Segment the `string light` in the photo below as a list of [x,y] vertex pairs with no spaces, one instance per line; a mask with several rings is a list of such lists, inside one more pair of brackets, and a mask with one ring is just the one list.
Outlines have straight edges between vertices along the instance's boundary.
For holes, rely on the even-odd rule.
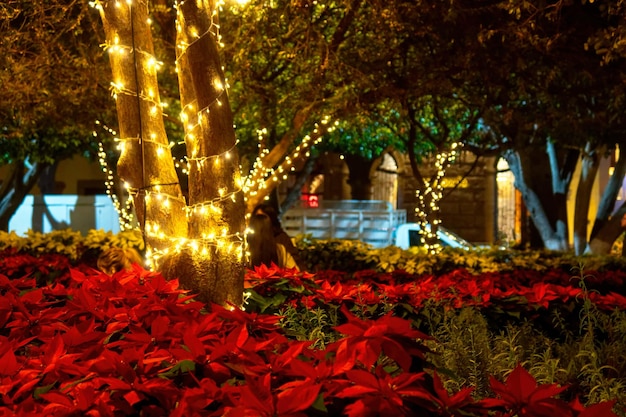
[[[171,232],[167,232],[146,216],[144,233],[148,240],[155,239],[164,243],[159,248],[147,247],[147,256],[153,266],[164,253],[180,250],[184,247],[204,255],[217,252],[221,254],[234,253],[238,260],[242,258],[243,238],[237,233],[230,233],[226,227],[219,226],[222,222],[213,222],[216,226],[203,233],[198,238],[190,239],[185,236],[172,236]],[[204,202],[188,205],[182,196],[168,194],[162,186],[171,184],[125,184],[125,188],[133,199],[142,198],[146,207],[153,205],[171,212],[181,209],[188,217],[198,213],[205,214],[204,218],[210,221],[221,220],[222,209],[218,206],[229,200],[236,201],[237,194],[241,192],[240,174],[237,170],[234,176],[235,189],[220,188],[216,197]],[[166,156],[173,159],[174,167],[183,168],[183,172],[188,174],[192,163],[199,170],[207,164],[212,164],[213,168],[222,169],[229,161],[233,161],[234,146],[217,155],[204,156],[199,154],[198,146],[190,146],[189,156],[180,161],[174,160],[171,150],[175,143],[163,143],[159,139],[160,134],[155,131],[142,133],[137,137],[117,138],[119,152],[126,151],[128,145],[141,146],[142,153],[146,145],[159,161]],[[112,95],[116,101],[125,96],[136,99],[147,109],[145,114],[152,118],[162,118],[166,104],[158,102],[158,88],[144,85],[137,91],[129,87],[134,82],[126,82],[121,77],[110,84]],[[118,59],[132,59],[141,72],[151,74],[161,69],[163,63],[154,56],[133,46],[124,45],[119,36],[114,34],[109,42],[103,45],[108,54]],[[185,139],[192,145],[196,140],[197,132],[203,120],[213,106],[221,106],[223,102],[222,95],[225,90],[224,83],[217,79],[212,83],[218,93],[213,102],[198,111],[195,119],[185,117],[187,113],[193,114],[193,107],[186,107],[180,116],[186,127]],[[212,22],[208,31],[201,33],[196,29],[192,28],[187,32],[192,35],[187,43],[178,45],[180,54],[184,54],[189,46],[207,36],[214,36],[220,40],[219,29],[212,16]],[[113,13],[131,13],[131,1],[114,3],[117,9]],[[89,4],[105,14],[102,3],[95,1]],[[182,24],[177,20],[177,29],[182,31]],[[113,184],[113,180],[108,178],[107,185]],[[146,24],[151,24],[151,19],[145,19]],[[126,3],[128,10],[124,9]]]
[[[416,194],[418,206],[415,209],[416,217],[420,226],[421,234],[420,239],[422,244],[429,254],[435,254],[440,252],[442,248],[438,241],[437,236],[434,230],[441,221],[439,217],[440,208],[439,203],[443,196],[443,180],[446,170],[455,160],[458,154],[457,148],[463,145],[460,143],[453,143],[450,147],[450,151],[443,151],[436,155],[435,160],[436,173],[434,177],[431,181],[425,181],[423,190],[417,189]],[[431,218],[432,227],[429,225],[428,218]]]
[[[158,248],[148,246],[146,255],[152,266],[157,265],[160,258],[170,253],[186,249],[203,256],[212,254],[233,255],[240,261],[245,254],[245,234],[233,233],[222,225],[223,203],[236,200],[241,192],[245,201],[251,196],[258,197],[265,196],[278,182],[287,178],[287,173],[295,170],[294,164],[299,158],[310,156],[310,148],[321,141],[324,134],[333,130],[338,123],[330,123],[330,118],[324,117],[314,128],[310,135],[305,136],[299,145],[276,167],[269,167],[268,158],[270,151],[262,147],[249,175],[244,176],[238,166],[234,170],[231,186],[217,188],[217,197],[189,205],[182,196],[166,194],[160,187],[168,184],[125,184],[126,190],[133,199],[142,198],[146,208],[149,204],[164,208],[170,207],[170,211],[182,210],[190,222],[204,220],[210,227],[198,237],[174,236],[164,230],[149,217],[145,218],[144,237],[160,242]],[[200,146],[197,142],[211,109],[222,106],[228,82],[217,77],[210,82],[216,93],[215,99],[200,109],[195,102],[189,103],[181,110],[180,118],[185,128],[184,142],[187,148],[187,156],[176,160],[172,155],[173,142],[163,143],[156,132],[144,132],[137,137],[117,138],[119,152],[125,152],[128,146],[140,146],[143,153],[145,145],[158,158],[171,157],[175,168],[181,169],[183,174],[188,175],[193,170],[233,168],[236,158],[232,158],[237,143],[215,155],[202,155]],[[186,35],[186,40],[177,42],[176,72],[178,72],[189,47],[209,36],[214,38],[219,46],[223,46],[219,25],[217,21],[217,10],[223,6],[223,1],[218,1],[211,17],[209,28],[203,32],[196,27],[187,27],[178,17],[176,23],[177,32]],[[111,85],[112,96],[117,100],[125,96],[132,97],[138,100],[150,118],[162,118],[166,104],[158,102],[158,89],[148,86],[135,91],[127,86],[135,83],[117,78]],[[154,74],[164,66],[154,55],[123,43],[118,35],[113,35],[112,41],[103,45],[106,52],[118,59],[133,59],[143,73]],[[123,12],[126,5],[130,14],[132,1],[116,2],[119,12]],[[89,4],[104,13],[101,3],[94,1]],[[179,7],[184,2],[176,2],[174,6],[180,14]],[[107,176],[107,186],[113,185],[113,179]],[[146,23],[150,26],[151,20],[146,18]],[[112,175],[108,168],[105,174]]]
[[[102,141],[98,141],[98,158],[101,169],[106,175],[105,185],[106,189],[106,193],[112,201],[114,208],[118,214],[119,224],[121,231],[130,230],[134,229],[136,221],[133,212],[133,208],[132,199],[128,198],[124,199],[125,202],[123,206],[113,189],[115,182],[115,176],[113,170],[109,169],[107,154],[104,148]],[[115,138],[116,132],[96,119],[95,124],[102,128],[114,138]],[[93,136],[97,138],[99,136],[97,131],[93,131]]]
[[339,125],[339,121],[331,122],[329,116],[325,116],[319,123],[316,123],[312,135],[306,135],[301,142],[289,155],[285,156],[283,160],[276,168],[268,166],[267,160],[270,153],[269,149],[263,147],[264,137],[267,133],[266,129],[257,130],[258,140],[259,154],[255,160],[249,175],[245,176],[243,188],[245,201],[256,201],[262,196],[267,196],[268,192],[274,187],[276,183],[287,178],[286,173],[295,170],[294,163],[300,158],[304,156],[309,156],[308,149],[313,146],[321,142],[325,133],[332,132]]

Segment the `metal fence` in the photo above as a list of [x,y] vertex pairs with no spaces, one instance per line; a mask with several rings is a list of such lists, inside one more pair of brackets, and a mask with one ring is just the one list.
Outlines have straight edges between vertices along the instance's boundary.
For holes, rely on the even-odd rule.
[[383,201],[370,202],[360,201],[346,201],[344,202],[325,202],[323,208],[297,208],[291,209],[284,213],[281,219],[284,230],[292,237],[301,234],[309,235],[315,239],[329,239],[334,238],[338,239],[359,240],[370,244],[376,247],[383,247],[393,244],[394,231],[397,226],[406,222],[406,210],[392,210],[385,205]]

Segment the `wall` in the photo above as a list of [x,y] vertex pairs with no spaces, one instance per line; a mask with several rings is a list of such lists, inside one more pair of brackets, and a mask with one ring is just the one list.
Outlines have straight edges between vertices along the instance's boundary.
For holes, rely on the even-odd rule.
[[29,230],[46,233],[55,230],[61,230],[69,228],[75,231],[79,231],[85,236],[91,229],[109,231],[116,233],[120,231],[119,218],[111,200],[108,195],[77,196],[79,195],[65,195],[28,195],[9,222],[9,231],[13,231],[22,236]]
[[[14,231],[19,234],[23,234],[30,229],[41,232],[70,228],[85,234],[91,229],[102,229],[106,231],[119,232],[119,222],[117,213],[110,198],[106,195],[105,176],[97,162],[92,162],[83,157],[77,156],[58,164],[55,177],[54,194],[42,195],[37,184],[10,220],[9,225],[9,231]],[[4,178],[7,174],[7,167],[3,167],[0,171],[0,178]]]

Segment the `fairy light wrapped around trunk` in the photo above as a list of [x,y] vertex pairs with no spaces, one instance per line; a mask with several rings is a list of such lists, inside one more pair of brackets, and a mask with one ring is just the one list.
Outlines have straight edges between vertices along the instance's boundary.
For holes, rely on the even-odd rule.
[[137,218],[145,232],[157,229],[158,233],[145,233],[147,246],[163,251],[170,245],[169,236],[186,237],[187,228],[184,208],[185,204],[172,159],[164,149],[169,149],[161,108],[157,77],[158,61],[154,55],[146,2],[129,2],[111,1],[97,3],[104,25],[107,41],[105,48],[108,53],[113,77],[111,85],[117,108],[119,128],[120,156],[117,169],[119,175],[124,181],[132,198]]
[[142,228],[149,256],[165,277],[180,279],[182,285],[198,294],[203,301],[238,305],[242,303],[244,263],[243,256],[244,203],[233,122],[218,51],[219,33],[216,18],[216,4],[212,1],[177,2],[177,66],[183,111],[180,118],[184,121],[189,181],[188,203],[182,194],[165,129],[158,89],[157,70],[160,64],[154,54],[147,1],[128,0],[92,2],[100,12],[105,30],[113,77],[113,92],[117,103],[121,150],[118,172],[133,197],[137,218]]

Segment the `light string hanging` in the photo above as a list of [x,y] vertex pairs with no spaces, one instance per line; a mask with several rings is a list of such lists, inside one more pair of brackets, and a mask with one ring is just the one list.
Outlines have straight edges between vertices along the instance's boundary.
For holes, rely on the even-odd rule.
[[[170,247],[163,249],[147,248],[146,254],[152,266],[160,255],[176,250],[180,250],[184,245],[202,253],[208,252],[207,245],[211,245],[221,250],[227,250],[242,253],[241,249],[234,248],[243,241],[239,233],[231,234],[222,229],[207,232],[197,239],[190,239],[166,235],[155,221],[150,221],[144,214],[144,236],[157,238],[170,243]],[[237,192],[241,192],[241,187],[237,190],[229,192],[223,189],[219,189],[219,197],[188,206],[184,198],[166,193],[161,188],[172,184],[145,184],[144,180],[140,186],[124,185],[131,197],[144,199],[144,208],[156,200],[161,207],[178,206],[182,208],[188,218],[195,213],[220,213],[217,209],[218,203],[234,197]],[[132,45],[123,45],[116,34],[111,42],[105,43],[102,47],[110,54],[117,54],[122,57],[132,55],[135,69],[135,85],[139,86],[137,76],[139,66],[148,71],[157,71],[164,65],[151,54],[136,47],[134,42],[135,30],[131,27]],[[147,114],[157,118],[167,104],[157,102],[157,87],[143,86],[135,91],[126,87],[122,81],[116,80],[111,83],[112,94],[115,100],[122,95],[134,97],[140,103],[147,103],[150,109]],[[145,146],[155,146],[157,156],[166,155],[176,143],[165,144],[158,141],[155,133],[141,132],[137,137],[117,138],[121,152],[126,143],[137,142],[142,148],[142,170],[145,166]],[[192,153],[184,162],[188,172],[191,162],[201,166],[207,163],[219,164],[230,159],[234,150],[234,146],[220,154],[203,157]],[[216,99],[197,114],[198,124],[202,115],[208,113],[213,105],[221,105],[221,96],[225,90],[220,87],[220,94]],[[128,0],[124,2],[115,2],[115,7],[128,7],[131,19],[131,26],[135,23],[132,14],[132,1]],[[210,31],[196,37],[196,42],[203,36],[219,35],[217,32],[219,27],[213,23]],[[89,4],[102,11],[102,3],[95,1]],[[186,53],[186,50],[193,42],[184,46],[182,53]],[[173,157],[175,165],[181,166]],[[186,113],[190,111],[189,107],[185,109]],[[143,117],[140,109],[139,117]],[[228,242],[234,238],[235,242]]]
[[[114,208],[118,214],[120,230],[123,231],[135,229],[136,220],[133,214],[133,203],[131,198],[124,198],[124,204],[121,203],[119,197],[113,188],[115,184],[115,178],[114,171],[108,166],[108,157],[102,141],[98,141],[98,157],[101,170],[106,174],[106,179],[104,183],[106,188],[106,193],[112,201]],[[116,133],[114,130],[103,124],[98,120],[95,121],[96,125],[100,126],[111,135],[114,137]],[[98,132],[94,130],[92,133],[95,138],[99,137]]]
[[[137,50],[135,43],[135,27],[133,10],[132,6],[132,2],[129,0],[127,1],[131,28],[132,55],[134,72],[133,72],[136,89],[135,96],[137,107],[137,113],[139,121],[138,125],[139,129],[139,133],[138,135],[141,158],[141,187],[142,189],[146,187],[146,170],[145,172],[146,158],[143,137],[142,105],[141,107],[142,98],[140,97],[139,90],[138,57]],[[145,236],[146,232],[147,214],[147,202],[144,193],[143,216],[143,235]],[[138,199],[142,197],[137,194]]]
[[[178,143],[186,143],[188,156],[174,162],[177,167],[184,166],[182,173],[188,175],[194,163],[199,172],[208,163],[212,163],[214,167],[219,167],[230,160],[235,149],[236,143],[228,149],[218,154],[205,156],[198,155],[198,148],[195,144],[197,139],[195,131],[202,126],[202,118],[209,114],[212,107],[222,105],[222,96],[225,92],[225,87],[221,81],[214,81],[214,85],[219,93],[209,104],[200,109],[196,110],[196,103],[186,104],[179,115],[185,129],[184,140]],[[227,227],[213,228],[198,238],[185,238],[165,236],[160,230],[158,224],[150,224],[147,230],[148,235],[170,240],[172,246],[161,251],[152,251],[151,256],[156,260],[170,252],[190,248],[194,253],[198,253],[207,258],[210,254],[209,246],[215,247],[219,252],[224,251],[234,254],[241,261],[243,254],[243,238],[240,232],[230,233]],[[237,186],[235,190],[229,190],[225,188],[219,188],[217,197],[189,205],[185,204],[183,209],[188,218],[197,215],[214,218],[221,218],[222,214],[221,203],[229,199],[235,201],[236,195],[242,191],[240,182],[235,181]],[[200,34],[191,29],[192,42],[178,43],[177,47],[180,51],[176,61],[176,71],[179,72],[179,60],[195,42],[199,41],[205,36],[214,36],[219,39],[219,26],[214,22],[215,10],[211,18],[210,29]],[[181,31],[182,27],[177,14],[177,31]],[[178,6],[181,2],[176,2],[175,7],[179,14]],[[150,197],[159,198],[151,193]],[[189,116],[195,112],[195,116]]]
[[[219,196],[208,200],[188,205],[184,198],[162,192],[161,187],[169,184],[152,184],[135,187],[125,183],[128,194],[136,198],[143,194],[145,208],[154,198],[163,206],[173,205],[174,202],[184,210],[187,217],[198,216],[222,216],[220,204],[228,199],[235,199],[238,193],[243,192],[245,200],[250,193],[254,195],[268,188],[270,183],[285,179],[288,172],[294,170],[294,162],[303,155],[308,156],[310,147],[320,142],[324,133],[333,130],[334,126],[326,116],[310,135],[305,136],[299,145],[275,168],[264,167],[263,155],[267,155],[270,151],[263,151],[256,161],[250,175],[244,177],[239,169],[235,175],[235,190],[218,189]],[[244,237],[239,233],[230,233],[224,228],[206,233],[199,238],[194,239],[169,236],[154,222],[149,222],[147,218],[144,225],[144,235],[154,237],[171,243],[170,247],[160,250],[148,247],[147,256],[153,266],[158,258],[173,250],[177,251],[185,247],[204,254],[208,253],[208,245],[216,247],[221,250],[235,251],[240,260],[243,254]],[[202,118],[208,114],[213,106],[222,106],[221,98],[229,84],[215,79],[214,86],[219,93],[212,102],[200,109],[195,110],[195,104],[186,105],[180,115],[181,120],[187,128],[184,139],[191,143],[195,141],[194,131],[201,126]],[[135,67],[142,66],[151,71],[157,71],[164,64],[151,54],[132,46],[122,45],[117,35],[112,42],[104,45],[104,49],[111,54],[133,55]],[[112,94],[115,99],[122,95],[131,96],[150,105],[148,115],[156,117],[167,105],[156,100],[157,93],[148,87],[142,91],[129,89],[120,80],[111,83]],[[182,167],[182,173],[188,175],[192,163],[200,170],[207,163],[218,166],[229,161],[237,143],[231,147],[216,155],[202,156],[197,154],[197,148],[191,147],[190,155],[177,161],[173,158],[176,167]],[[176,143],[170,142],[166,144],[157,141],[154,132],[146,135],[142,132],[138,137],[116,138],[122,151],[126,143],[138,141],[144,150],[146,146],[155,146],[158,156],[170,151]],[[201,34],[191,32],[194,41],[177,44],[181,54],[176,59],[177,69],[180,57],[187,53],[187,49],[205,36],[214,36],[222,47],[219,25],[214,22],[214,16],[218,13],[215,9],[211,18],[210,29]],[[100,2],[91,2],[94,7],[101,7]],[[126,3],[130,9],[133,1],[127,0]],[[117,7],[123,7],[122,2],[117,1]],[[177,20],[177,29],[181,27]]]
[[243,184],[244,196],[246,200],[259,194],[269,187],[270,183],[286,179],[288,172],[296,170],[294,164],[301,156],[310,157],[309,148],[320,143],[323,139],[323,135],[332,132],[339,124],[339,120],[331,124],[330,116],[325,116],[320,122],[315,124],[314,128],[311,134],[305,136],[289,155],[285,156],[284,160],[276,168],[265,166],[266,159],[270,152],[267,148],[262,148],[263,135],[267,133],[266,129],[257,130],[259,141],[259,154],[255,160],[249,175],[245,177]]

